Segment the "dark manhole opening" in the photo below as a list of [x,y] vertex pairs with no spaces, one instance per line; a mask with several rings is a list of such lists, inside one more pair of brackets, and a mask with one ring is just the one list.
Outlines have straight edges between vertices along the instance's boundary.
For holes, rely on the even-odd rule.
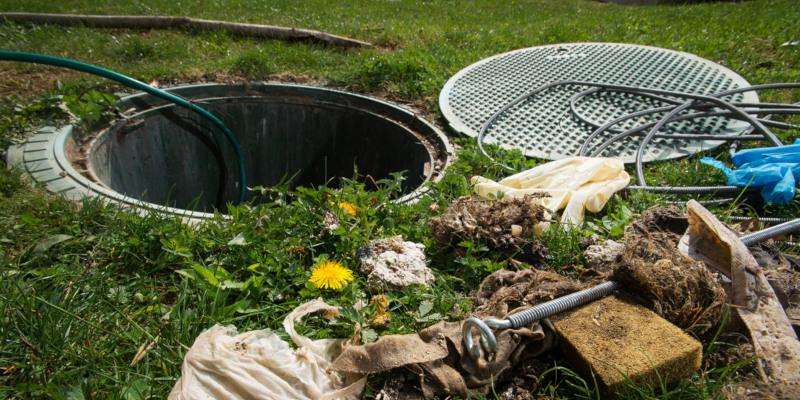
[[[413,197],[427,181],[435,181],[447,163],[450,150],[446,137],[437,129],[408,110],[382,101],[343,92],[303,86],[268,84],[239,84],[235,85],[200,85],[177,88],[170,92],[191,100],[219,117],[235,135],[243,151],[248,187],[273,186],[287,180],[291,187],[304,186],[336,185],[338,178],[364,177],[376,181],[402,172],[405,177],[402,186],[404,198]],[[121,110],[135,108],[136,112],[98,133],[96,139],[83,145],[86,170],[81,175],[92,179],[94,185],[131,199],[129,203],[145,203],[196,212],[226,211],[224,204],[238,200],[238,169],[234,150],[219,130],[198,115],[146,94],[138,94],[121,99]],[[248,190],[246,200],[258,201],[256,192]]]

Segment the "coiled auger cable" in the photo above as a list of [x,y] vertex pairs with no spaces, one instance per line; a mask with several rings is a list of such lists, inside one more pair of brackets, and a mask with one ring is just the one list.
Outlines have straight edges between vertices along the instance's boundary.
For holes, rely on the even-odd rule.
[[495,353],[498,347],[497,340],[490,328],[501,329],[520,328],[531,324],[544,318],[549,317],[605,296],[622,287],[622,284],[616,281],[608,281],[598,285],[551,300],[531,307],[521,312],[509,315],[502,319],[491,318],[483,320],[473,317],[466,319],[462,326],[462,340],[468,351],[469,356],[476,361],[480,356],[479,346],[473,342],[472,333],[472,328],[479,329],[481,336],[481,343],[486,353]]
[[[483,124],[477,137],[478,147],[484,156],[509,170],[515,170],[496,162],[482,146],[489,129],[499,117],[518,104],[547,90],[563,86],[585,86],[589,88],[572,95],[569,101],[569,110],[581,122],[596,129],[584,140],[579,155],[586,156],[591,142],[606,131],[615,134],[594,149],[590,156],[598,156],[613,144],[635,135],[643,135],[635,156],[635,168],[638,185],[629,186],[622,190],[631,191],[642,190],[660,194],[677,194],[690,195],[713,194],[724,195],[759,192],[759,188],[751,187],[723,186],[663,187],[648,185],[644,177],[643,160],[647,145],[654,139],[728,141],[751,140],[766,140],[776,147],[784,145],[767,126],[778,129],[800,129],[800,126],[769,120],[772,114],[800,114],[800,104],[728,102],[720,98],[751,91],[800,88],[800,83],[781,83],[757,85],[728,90],[708,95],[704,95],[648,88],[592,82],[564,80],[541,86],[519,96],[501,108]],[[584,97],[603,92],[614,92],[638,96],[672,105],[632,112],[602,124],[593,121],[579,112],[577,104]],[[660,133],[666,124],[708,117],[722,117],[739,120],[749,124],[748,130],[742,135],[727,135],[672,133]],[[667,113],[656,122],[650,122],[625,130],[613,128],[629,120]],[[800,227],[800,219],[790,221],[783,225],[795,230]],[[785,219],[763,218],[764,222],[785,222]],[[764,114],[770,114],[763,119],[756,116]]]
[[[745,135],[746,140],[765,139],[777,147],[784,144],[764,125],[768,125],[781,129],[799,128],[797,126],[753,117],[750,113],[800,114],[800,105],[782,104],[763,104],[769,109],[762,109],[762,104],[740,103],[731,103],[717,98],[750,91],[793,88],[800,88],[800,83],[783,83],[759,85],[729,90],[710,95],[703,95],[647,88],[591,82],[566,80],[544,85],[521,95],[501,108],[483,124],[477,138],[478,147],[483,155],[496,162],[487,152],[483,145],[488,130],[498,118],[514,106],[531,97],[553,88],[561,86],[588,86],[593,88],[574,95],[570,100],[571,104],[583,96],[603,90],[644,96],[677,105],[676,107],[664,107],[634,112],[608,122],[592,132],[581,147],[580,155],[585,156],[592,140],[613,126],[634,118],[660,113],[669,112],[659,122],[638,126],[620,133],[605,141],[592,155],[596,156],[602,151],[614,143],[650,128],[638,149],[636,160],[636,175],[640,185],[626,187],[626,191],[645,190],[662,194],[728,194],[746,192],[758,192],[756,188],[743,188],[735,186],[663,187],[647,185],[643,175],[642,160],[647,145],[653,138],[721,140],[740,140],[741,137],[733,135],[708,135],[660,134],[659,132],[666,123],[711,116],[725,116],[744,121],[751,125],[750,131],[758,131],[759,135]],[[682,111],[690,109],[707,109],[712,107],[723,108],[727,111],[716,111],[683,115],[677,115]],[[691,99],[687,103],[663,96]],[[579,116],[580,120],[592,126],[598,125],[587,121]],[[503,166],[512,171],[511,167]]]
[[186,100],[167,92],[150,86],[142,82],[118,73],[92,65],[62,58],[30,53],[7,51],[0,51],[0,60],[42,64],[66,68],[88,73],[113,80],[131,88],[139,90],[186,108],[209,120],[223,132],[236,153],[240,180],[239,185],[239,195],[237,204],[245,201],[246,185],[246,179],[244,157],[238,142],[226,125],[211,113]]
[[763,242],[771,238],[800,230],[800,219],[795,219],[790,221],[779,224],[748,235],[741,237],[740,240],[747,246],[749,246]]
[[[782,145],[779,139],[760,122],[755,118],[728,102],[717,98],[753,90],[787,88],[793,88],[800,87],[800,83],[773,84],[753,86],[735,89],[711,95],[700,95],[688,93],[621,85],[617,85],[593,82],[565,80],[544,85],[521,95],[502,107],[483,124],[477,138],[478,146],[484,156],[490,157],[482,146],[486,134],[497,118],[516,105],[529,98],[550,89],[561,86],[587,86],[610,91],[634,94],[644,94],[654,96],[671,96],[692,99],[687,103],[680,103],[687,106],[699,106],[695,102],[700,100],[717,104],[720,107],[725,108],[753,126],[769,141],[776,146]],[[603,129],[599,129],[589,137],[594,138],[607,128],[621,121],[614,120]],[[649,109],[640,113],[635,113],[625,117],[622,121],[635,117],[651,113]],[[587,139],[587,143],[591,141]]]

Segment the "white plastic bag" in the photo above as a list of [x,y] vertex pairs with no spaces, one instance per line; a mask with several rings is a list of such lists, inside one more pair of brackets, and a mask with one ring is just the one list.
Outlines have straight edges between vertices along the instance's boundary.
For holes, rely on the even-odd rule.
[[478,195],[488,198],[502,191],[504,197],[521,197],[528,193],[547,192],[552,197],[540,199],[542,206],[554,211],[564,208],[561,223],[577,225],[583,221],[584,209],[594,212],[600,211],[613,194],[630,184],[630,176],[624,169],[624,162],[615,159],[584,157],[573,157],[544,164],[508,177],[496,182],[480,176],[473,177],[474,189]]
[[239,399],[311,400],[359,399],[366,381],[366,376],[352,376],[347,378],[326,372],[333,358],[341,352],[343,339],[324,339],[313,341],[297,333],[293,324],[306,314],[318,311],[338,313],[338,309],[318,299],[299,306],[286,317],[283,323],[284,329],[299,348],[295,351],[269,329],[238,334],[234,326],[224,327],[217,325],[201,333],[185,357],[181,376],[169,396],[169,400]]

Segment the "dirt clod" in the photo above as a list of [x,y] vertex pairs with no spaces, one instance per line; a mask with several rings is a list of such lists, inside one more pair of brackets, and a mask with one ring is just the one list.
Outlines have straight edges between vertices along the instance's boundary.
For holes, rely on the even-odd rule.
[[376,395],[375,400],[417,400],[422,398],[423,396],[422,392],[416,383],[407,381],[403,373],[396,373],[384,383],[382,390]]
[[623,243],[609,239],[602,245],[590,245],[584,252],[584,259],[585,257],[587,267],[603,273],[611,273],[613,265],[617,262],[618,258],[622,256],[625,248]]
[[369,245],[359,249],[357,256],[362,263],[360,272],[367,276],[367,281],[371,288],[382,288],[393,291],[400,290],[413,285],[418,285],[429,287],[434,278],[430,269],[426,264],[426,260],[424,252],[425,246],[421,244],[405,241],[399,236],[390,238],[373,240]]

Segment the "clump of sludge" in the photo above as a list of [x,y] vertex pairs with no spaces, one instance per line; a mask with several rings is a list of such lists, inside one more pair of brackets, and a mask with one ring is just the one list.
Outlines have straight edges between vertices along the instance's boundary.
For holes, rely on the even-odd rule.
[[684,227],[676,227],[675,210],[665,207],[654,207],[647,211],[641,220],[633,222],[628,230],[621,256],[617,258],[613,278],[623,283],[623,290],[636,297],[655,312],[679,327],[686,329],[694,327],[700,335],[720,322],[724,312],[726,295],[714,272],[710,271],[702,262],[693,259],[679,252],[676,246]]
[[468,196],[459,197],[449,206],[444,214],[429,221],[431,236],[439,243],[447,247],[456,247],[456,244],[465,239],[476,239],[507,257],[513,255],[515,259],[535,266],[545,262],[546,250],[535,237],[536,226],[549,220],[548,210],[534,200],[548,195],[544,194],[534,194],[518,198],[498,200],[480,199]]

